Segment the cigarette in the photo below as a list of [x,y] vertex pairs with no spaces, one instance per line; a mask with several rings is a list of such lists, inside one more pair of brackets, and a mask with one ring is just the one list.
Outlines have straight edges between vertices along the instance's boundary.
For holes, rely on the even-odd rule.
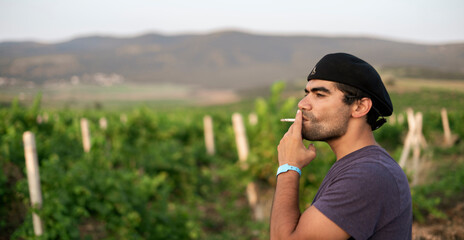
[[281,122],[293,122],[296,120],[293,118],[283,118],[285,119],[280,119]]

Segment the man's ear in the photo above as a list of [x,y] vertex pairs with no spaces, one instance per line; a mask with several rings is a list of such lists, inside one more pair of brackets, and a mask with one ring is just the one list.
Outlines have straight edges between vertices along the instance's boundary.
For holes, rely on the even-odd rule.
[[359,118],[365,116],[369,112],[372,107],[372,100],[369,98],[366,97],[356,101],[353,105],[352,112],[352,117],[357,118]]

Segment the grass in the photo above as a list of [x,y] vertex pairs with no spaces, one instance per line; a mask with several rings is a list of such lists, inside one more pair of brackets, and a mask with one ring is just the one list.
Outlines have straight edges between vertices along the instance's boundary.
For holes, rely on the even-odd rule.
[[435,79],[423,79],[405,78],[401,78],[394,81],[393,85],[389,86],[391,90],[396,92],[407,91],[417,91],[423,89],[433,89],[445,91],[448,91],[464,93],[464,80],[457,80]]
[[59,85],[44,87],[40,86],[36,87],[18,86],[0,88],[0,105],[7,106],[16,98],[20,100],[20,104],[28,106],[32,104],[37,95],[42,94],[42,99],[41,103],[43,108],[50,108],[54,109],[67,108],[75,109],[92,108],[118,109],[122,110],[141,105],[156,108],[167,108],[184,105],[188,106],[197,105],[208,105],[216,102],[220,104],[235,102],[237,98],[236,93],[225,90],[200,89],[192,86],[182,85],[158,84],[121,84],[110,86],[82,85]]
[[[37,94],[42,93],[42,107],[55,109],[66,108],[88,109],[88,108],[122,110],[142,105],[152,108],[161,109],[181,107],[214,106],[216,108],[245,109],[252,109],[256,97],[269,97],[269,87],[262,87],[237,91],[202,89],[191,86],[162,84],[147,84],[143,85],[126,83],[106,87],[91,85],[35,87],[0,87],[0,105],[8,106],[14,98],[18,98],[23,105],[31,105]],[[460,111],[464,103],[464,80],[444,80],[440,79],[430,80],[406,78],[399,78],[389,82],[387,86],[394,106],[394,112],[399,113],[410,107],[417,111],[438,111],[445,106],[450,111]],[[292,97],[301,98],[304,94],[303,90],[306,83],[305,79],[287,83],[287,88],[283,94],[283,98]]]
[[436,112],[441,110],[441,108],[446,108],[450,111],[461,111],[464,104],[464,81],[452,80],[443,80],[439,79],[431,80],[405,78],[396,80],[393,85],[388,85],[387,87],[391,97],[395,112],[400,112],[405,111],[406,108],[411,107],[416,111],[431,112]]
[[391,92],[390,95],[394,108],[394,110],[396,113],[405,111],[408,107],[412,107],[415,111],[432,112],[439,112],[442,108],[446,108],[450,111],[461,111],[464,104],[464,93],[455,91],[436,90],[427,88],[419,91],[407,92]]

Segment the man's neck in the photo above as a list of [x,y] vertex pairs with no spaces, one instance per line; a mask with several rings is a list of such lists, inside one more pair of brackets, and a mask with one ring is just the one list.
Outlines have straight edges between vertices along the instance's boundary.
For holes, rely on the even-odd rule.
[[364,128],[362,129],[348,130],[346,134],[339,138],[328,141],[327,142],[336,156],[337,161],[342,158],[348,154],[367,146],[374,145],[378,145],[374,137],[373,132],[369,129]]

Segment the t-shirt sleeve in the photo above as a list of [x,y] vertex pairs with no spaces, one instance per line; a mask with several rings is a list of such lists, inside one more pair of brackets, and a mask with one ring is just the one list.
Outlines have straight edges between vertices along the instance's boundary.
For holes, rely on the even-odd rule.
[[390,207],[397,204],[398,199],[394,199],[397,191],[396,183],[389,173],[382,166],[372,163],[367,163],[352,167],[338,175],[327,188],[322,196],[313,203],[316,208],[354,238],[358,240],[367,238],[372,235],[379,224],[383,224],[389,218],[393,218],[398,213]]

